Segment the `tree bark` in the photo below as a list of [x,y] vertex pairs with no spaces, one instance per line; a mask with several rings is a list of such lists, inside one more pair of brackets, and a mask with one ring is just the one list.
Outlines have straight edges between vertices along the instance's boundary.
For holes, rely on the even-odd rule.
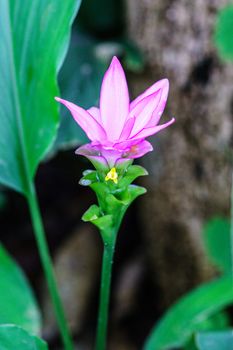
[[143,182],[149,193],[140,200],[140,210],[145,240],[154,275],[154,280],[161,292],[160,307],[165,307],[190,288],[209,277],[213,272],[204,253],[201,233],[204,223],[213,216],[229,215],[231,165],[230,148],[232,144],[233,86],[233,65],[220,62],[213,44],[213,32],[217,12],[228,0],[200,0],[193,1],[185,0],[126,0],[128,9],[127,13],[128,33],[138,45],[145,55],[147,66],[143,75],[132,77],[131,82],[135,96],[155,81],[165,77],[170,80],[169,102],[161,122],[175,115],[176,123],[150,139],[155,150],[143,159],[143,164],[149,171],[149,175]]

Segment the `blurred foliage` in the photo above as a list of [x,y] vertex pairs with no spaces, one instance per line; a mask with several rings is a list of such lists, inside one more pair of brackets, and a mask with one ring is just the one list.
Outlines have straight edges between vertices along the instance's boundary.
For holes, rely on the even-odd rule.
[[[219,312],[211,317],[199,323],[197,328],[198,332],[209,331],[223,330],[227,328],[229,328],[230,322],[229,315],[225,312]],[[195,335],[193,335],[191,339],[184,348],[184,350],[197,350]]]
[[230,221],[227,219],[218,217],[212,219],[208,221],[203,230],[203,239],[207,254],[210,259],[215,266],[219,268],[221,272],[226,273],[231,273],[232,269],[231,262],[231,249],[230,226]]
[[117,37],[123,34],[125,29],[125,22],[124,13],[125,15],[124,0],[86,0],[82,2],[79,14],[78,23],[81,27],[85,29],[88,33],[92,33],[96,37],[107,39]]
[[5,325],[0,325],[0,349],[3,350],[48,350],[48,347],[46,343],[41,339],[27,332],[23,329],[15,325],[9,324]]
[[4,188],[5,187],[0,185],[0,211],[5,209],[6,205],[7,207],[8,200],[7,195],[4,189]]
[[229,329],[229,331],[201,333],[198,333],[196,337],[196,341],[198,348],[198,350],[232,350],[233,348],[233,331]]
[[34,334],[40,334],[41,328],[41,317],[37,303],[27,280],[23,272],[17,264],[13,261],[1,244],[0,246],[0,289],[1,293],[0,304],[0,324],[15,324]]
[[[172,347],[184,347],[185,350],[197,350],[193,335],[195,332],[226,329],[230,324],[230,319],[224,309],[233,303],[233,295],[232,278],[230,274],[232,270],[230,221],[225,218],[216,217],[208,221],[204,226],[202,234],[206,252],[211,261],[225,276],[194,289],[179,300],[165,314],[154,328],[148,338],[144,350],[157,350],[169,349]],[[213,349],[207,347],[204,338],[201,341],[200,350]],[[216,350],[224,349],[216,346]]]
[[217,17],[215,30],[214,37],[214,42],[218,50],[218,52],[221,58],[225,60],[233,60],[233,4],[228,4],[228,5],[221,9],[218,14]]
[[186,343],[190,341],[192,334],[202,328],[203,322],[228,306],[233,303],[233,294],[232,281],[231,277],[223,277],[198,287],[178,300],[165,314],[154,328],[145,343],[144,350],[160,350],[172,348],[183,347]]

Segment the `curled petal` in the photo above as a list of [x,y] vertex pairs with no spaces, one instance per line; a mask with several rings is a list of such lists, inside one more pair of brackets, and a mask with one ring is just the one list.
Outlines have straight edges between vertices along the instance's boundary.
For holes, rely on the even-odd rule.
[[109,68],[106,72],[104,76],[101,88],[100,101],[100,108],[102,124],[106,132],[108,140],[112,141],[118,139],[120,136],[129,112],[129,99],[127,83],[123,69],[120,63],[116,57],[114,57]]
[[145,140],[141,140],[141,141],[131,147],[129,151],[127,151],[124,155],[124,157],[131,159],[138,158],[153,150],[153,148],[151,144],[147,141]]
[[85,132],[90,140],[102,140],[106,138],[106,134],[104,130],[101,125],[97,122],[95,118],[92,117],[92,115],[82,108],[70,102],[60,98],[56,97],[55,98],[56,100],[66,106],[70,111],[74,119]]
[[161,94],[162,94],[161,90],[158,90],[157,92],[146,97],[139,101],[131,111],[130,114],[136,116],[136,120],[135,121],[134,126],[131,132],[131,137],[139,132],[144,128],[145,128],[148,123],[150,120],[155,109],[156,109],[161,98]]
[[155,83],[147,89],[135,99],[130,103],[130,110],[132,110],[139,101],[148,96],[155,93],[159,90],[161,89],[162,91],[162,99],[166,101],[167,99],[169,88],[169,83],[168,79],[162,79]]
[[158,124],[159,121],[162,115],[165,108],[168,95],[169,87],[169,83],[168,79],[162,79],[154,84],[150,87],[143,93],[137,97],[134,101],[131,102],[130,106],[130,110],[134,109],[137,104],[143,99],[148,96],[152,95],[156,95],[159,91],[161,92],[160,97],[160,98],[157,105],[152,114],[152,116],[148,121],[148,123],[144,126],[147,127],[152,127]]
[[133,140],[135,139],[127,139],[129,140],[121,141],[119,142],[114,144],[113,146],[114,148],[122,151],[122,152],[126,152],[128,150],[133,146],[139,142],[139,139]]
[[163,129],[164,129],[169,126],[175,122],[175,118],[172,118],[169,122],[159,125],[150,128],[146,128],[144,129],[134,136],[133,136],[132,140],[143,139],[147,137],[157,133]]
[[100,146],[93,146],[89,143],[84,145],[83,145],[77,149],[76,149],[75,153],[79,155],[85,156],[86,158],[90,160],[90,161],[96,169],[100,169],[104,171],[107,171],[109,167],[108,166],[107,160],[103,157],[100,150],[101,150]]

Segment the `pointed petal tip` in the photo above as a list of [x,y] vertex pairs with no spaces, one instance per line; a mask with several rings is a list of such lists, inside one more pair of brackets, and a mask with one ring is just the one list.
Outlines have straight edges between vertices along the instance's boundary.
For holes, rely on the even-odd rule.
[[59,102],[62,100],[58,97],[54,97],[55,100]]
[[111,66],[113,64],[120,64],[120,62],[118,58],[116,58],[118,57],[114,55],[111,62]]
[[101,87],[100,96],[100,107],[101,121],[103,125],[108,137],[110,141],[117,140],[120,136],[122,131],[128,115],[129,111],[129,96],[127,83],[125,75],[123,68],[120,63],[116,56],[114,56],[110,65],[104,75]]
[[166,92],[166,94],[168,94],[169,88],[169,80],[167,78],[163,78],[165,79],[162,79],[159,81],[161,86],[160,88],[165,90]]
[[161,83],[165,84],[163,85],[168,85],[169,87],[169,82],[168,78],[163,78],[162,80],[161,78]]

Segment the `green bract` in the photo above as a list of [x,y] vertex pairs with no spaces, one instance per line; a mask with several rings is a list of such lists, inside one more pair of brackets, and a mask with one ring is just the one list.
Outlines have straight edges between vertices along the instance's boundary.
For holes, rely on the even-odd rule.
[[98,201],[98,205],[92,205],[85,213],[82,218],[85,221],[90,221],[99,228],[102,234],[102,238],[105,239],[103,235],[107,236],[111,228],[118,228],[125,212],[131,203],[140,195],[146,192],[146,188],[131,184],[137,177],[147,175],[147,171],[143,167],[136,165],[130,165],[128,163],[124,166],[120,165],[117,169],[118,181],[116,184],[111,180],[106,181],[105,179],[108,170],[104,169],[98,170],[91,170],[85,171],[81,180],[80,179],[80,184],[90,186],[96,194]]

